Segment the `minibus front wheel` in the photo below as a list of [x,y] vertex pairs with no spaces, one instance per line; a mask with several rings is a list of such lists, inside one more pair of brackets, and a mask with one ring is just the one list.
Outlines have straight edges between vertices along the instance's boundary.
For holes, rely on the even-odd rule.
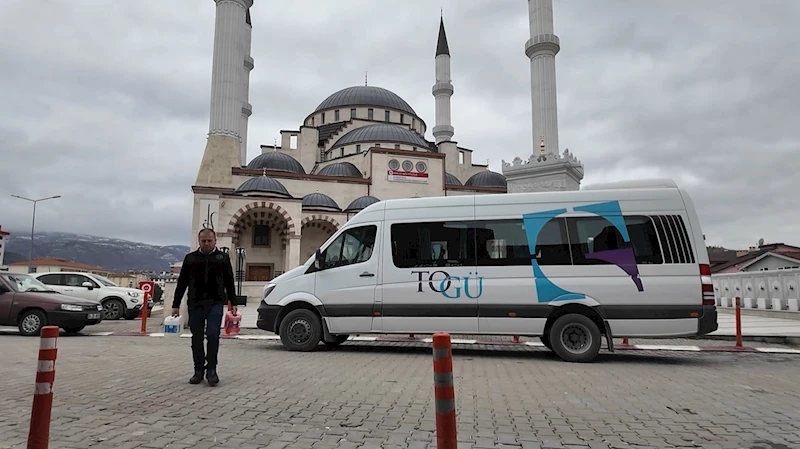
[[602,336],[600,330],[595,322],[587,316],[576,313],[569,313],[558,318],[553,324],[550,330],[549,340],[553,351],[562,359],[569,362],[590,362],[596,357],[600,349]]
[[306,352],[316,349],[322,339],[323,332],[321,319],[316,312],[308,309],[300,308],[290,312],[281,320],[280,327],[280,338],[283,345],[288,349],[292,351],[301,351]]

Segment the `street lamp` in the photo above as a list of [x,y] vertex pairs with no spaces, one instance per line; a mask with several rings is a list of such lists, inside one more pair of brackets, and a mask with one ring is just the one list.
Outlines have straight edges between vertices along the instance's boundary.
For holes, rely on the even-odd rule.
[[31,237],[29,253],[28,273],[31,273],[33,254],[33,247],[34,231],[35,221],[36,207],[36,203],[47,200],[52,199],[60,198],[61,196],[59,195],[45,198],[37,199],[36,200],[16,195],[10,195],[13,197],[21,199],[28,201],[33,202],[33,213],[31,231]]

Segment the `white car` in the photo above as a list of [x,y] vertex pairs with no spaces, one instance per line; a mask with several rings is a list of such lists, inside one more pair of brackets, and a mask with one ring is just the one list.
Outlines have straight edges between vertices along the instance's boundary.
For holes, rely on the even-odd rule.
[[[130,320],[136,318],[140,313],[144,300],[144,291],[133,288],[121,287],[105,277],[96,274],[84,272],[47,272],[33,274],[39,281],[56,291],[71,296],[98,301],[103,305],[104,315],[104,320],[117,320],[123,317]],[[148,305],[148,312],[152,307],[152,301]]]

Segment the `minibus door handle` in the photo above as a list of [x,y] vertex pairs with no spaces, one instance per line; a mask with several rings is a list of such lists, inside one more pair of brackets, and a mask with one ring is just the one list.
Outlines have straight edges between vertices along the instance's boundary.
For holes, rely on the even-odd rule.
[[362,273],[361,272],[360,277],[372,277],[376,276],[372,273],[366,272],[366,271]]

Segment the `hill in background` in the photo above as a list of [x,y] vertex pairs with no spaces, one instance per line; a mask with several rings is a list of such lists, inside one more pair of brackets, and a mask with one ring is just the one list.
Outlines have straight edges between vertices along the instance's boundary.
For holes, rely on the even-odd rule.
[[[181,245],[160,246],[118,239],[60,232],[36,233],[34,240],[34,258],[50,256],[97,266],[116,272],[125,272],[131,270],[140,270],[160,272],[169,270],[170,264],[181,261],[191,248]],[[8,242],[4,262],[8,264],[28,260],[30,238],[29,234],[12,232]]]

